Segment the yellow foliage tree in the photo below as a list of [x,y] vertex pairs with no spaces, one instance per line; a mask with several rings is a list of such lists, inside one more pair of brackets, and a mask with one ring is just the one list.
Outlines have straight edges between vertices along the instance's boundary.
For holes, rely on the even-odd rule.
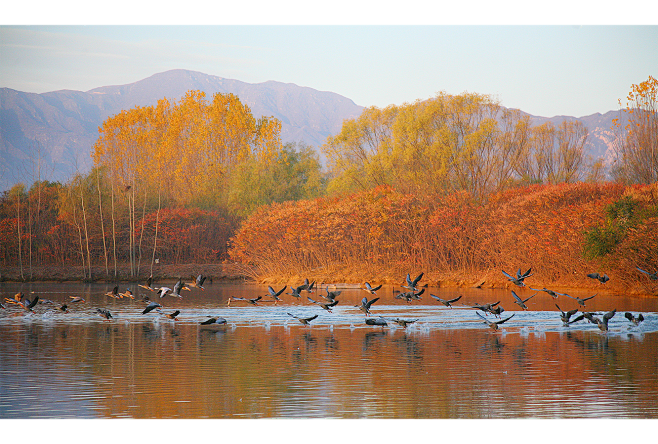
[[[650,75],[647,81],[631,85],[631,90],[627,98],[626,111],[629,117],[625,130],[625,137],[618,137],[617,157],[613,170],[613,174],[617,179],[627,183],[653,183],[658,181],[658,81]],[[621,130],[622,123],[618,118],[613,121],[615,129]]]

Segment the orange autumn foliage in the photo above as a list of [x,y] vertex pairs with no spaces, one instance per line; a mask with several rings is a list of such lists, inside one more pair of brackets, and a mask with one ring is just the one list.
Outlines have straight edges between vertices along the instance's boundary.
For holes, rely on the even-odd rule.
[[463,280],[473,282],[482,280],[503,285],[506,281],[500,270],[514,271],[518,268],[533,268],[536,285],[590,286],[592,282],[585,275],[593,271],[604,271],[614,278],[608,288],[638,282],[636,264],[652,271],[658,269],[658,256],[636,251],[638,242],[656,246],[657,235],[650,234],[658,221],[650,217],[634,228],[612,254],[606,257],[589,259],[583,254],[586,231],[605,222],[607,206],[631,192],[643,196],[646,206],[655,205],[656,186],[628,187],[618,184],[563,183],[556,185],[537,185],[515,188],[490,195],[486,202],[478,203],[467,191],[420,200],[411,195],[399,193],[386,185],[342,198],[324,198],[266,206],[244,222],[231,241],[230,259],[253,267],[254,275],[260,278],[305,276],[332,281],[363,282],[369,280],[398,282],[408,273],[424,272],[429,281]]

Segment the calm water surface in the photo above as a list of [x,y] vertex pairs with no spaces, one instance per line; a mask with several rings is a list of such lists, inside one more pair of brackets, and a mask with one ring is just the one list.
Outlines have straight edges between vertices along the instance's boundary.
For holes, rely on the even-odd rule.
[[[417,319],[407,330],[390,323],[386,328],[366,326],[363,313],[354,307],[366,293],[357,289],[344,289],[331,313],[305,300],[282,294],[283,301],[274,306],[265,286],[209,283],[204,290],[183,291],[183,299],[163,298],[129,284],[137,299],[114,299],[103,295],[112,287],[104,284],[2,284],[0,290],[3,299],[21,291],[53,302],[38,305],[34,314],[12,305],[0,311],[0,418],[419,418],[658,418],[658,298],[636,298],[600,293],[586,303],[589,311],[617,310],[607,334],[585,321],[563,328],[554,302],[565,311],[577,307],[577,301],[561,296],[557,301],[541,292],[527,303],[530,311],[519,311],[509,290],[427,289],[421,300],[408,303],[394,298],[391,287],[382,289],[372,309],[373,317]],[[503,315],[516,314],[496,332],[488,328],[467,305],[499,301],[506,311]],[[144,294],[159,301],[165,313],[181,310],[178,321],[173,321],[156,312],[142,315]],[[452,310],[437,303],[428,293],[446,298],[464,295]],[[230,296],[252,297],[265,296],[259,306],[227,301]],[[83,296],[87,302],[70,306],[69,314],[55,310],[72,296]],[[216,327],[199,325],[211,315],[226,317],[229,325]],[[636,327],[623,317],[625,312],[643,313],[646,320]],[[304,326],[287,313],[303,316],[319,315],[310,326]],[[115,318],[109,322],[95,312],[98,307],[109,309]],[[524,288],[516,291],[523,299],[535,293]],[[312,299],[325,301],[315,292]],[[571,293],[583,297],[594,293]],[[173,282],[157,283],[173,287]]]

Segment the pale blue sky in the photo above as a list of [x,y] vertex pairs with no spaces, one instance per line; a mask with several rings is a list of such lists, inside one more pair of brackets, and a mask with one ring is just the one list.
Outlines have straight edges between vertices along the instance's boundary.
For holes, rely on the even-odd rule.
[[[504,105],[542,116],[567,115],[578,117],[618,108],[617,99],[624,99],[631,86],[658,74],[658,26],[581,26],[571,25],[549,26],[460,26],[448,25],[338,26],[316,25],[288,26],[235,25],[193,26],[43,26],[58,20],[38,19],[31,23],[29,16],[0,26],[0,86],[37,93],[62,89],[87,90],[101,86],[131,83],[165,70],[181,68],[252,83],[274,80],[341,94],[359,105],[380,107],[428,98],[440,91],[456,94],[466,91],[492,95]],[[364,20],[359,23],[423,23],[423,11],[408,7],[398,20]],[[182,13],[181,20],[145,20],[140,23],[172,23],[189,22]],[[295,20],[254,20],[261,23],[305,23],[303,18]],[[98,23],[84,16],[65,23]],[[580,17],[575,15],[576,23],[597,23]],[[411,10],[421,20],[405,19]],[[523,23],[523,19],[516,21],[499,20],[498,23]],[[329,20],[329,23],[349,23],[349,20]],[[217,16],[216,23],[231,22]],[[327,17],[335,17],[336,11],[331,9]],[[557,8],[569,2],[557,2]],[[451,21],[437,19],[438,24]],[[15,26],[23,23],[40,25]],[[111,19],[110,23],[126,22]]]

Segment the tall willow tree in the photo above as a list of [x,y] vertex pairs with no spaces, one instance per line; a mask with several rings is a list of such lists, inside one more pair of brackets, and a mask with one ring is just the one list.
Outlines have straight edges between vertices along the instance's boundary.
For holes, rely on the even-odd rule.
[[367,189],[377,185],[388,184],[403,192],[411,192],[421,195],[438,192],[466,189],[478,197],[504,186],[520,153],[528,142],[528,121],[517,113],[506,109],[488,96],[466,93],[456,96],[441,93],[431,99],[384,109],[368,108],[359,118],[346,120],[339,135],[329,138],[322,148],[327,156],[333,177],[329,186],[331,191],[350,191]]
[[529,141],[515,166],[515,170],[525,182],[534,183],[571,183],[582,180],[585,176],[585,160],[584,148],[588,135],[588,131],[580,121],[563,121],[557,128],[550,122],[531,128]]

